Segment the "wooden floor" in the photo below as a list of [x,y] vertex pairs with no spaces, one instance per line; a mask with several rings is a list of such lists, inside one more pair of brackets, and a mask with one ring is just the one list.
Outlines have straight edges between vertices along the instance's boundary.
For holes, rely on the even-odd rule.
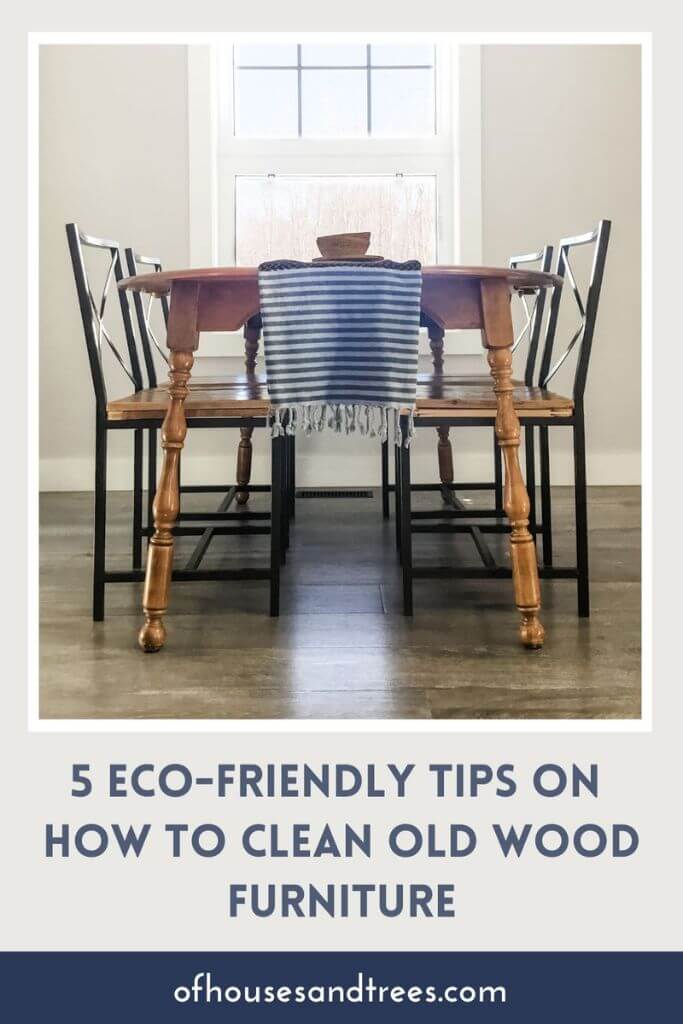
[[[134,642],[140,621],[140,585],[108,585],[105,623],[90,621],[92,494],[45,494],[41,503],[41,656],[40,711],[42,718],[153,718],[510,719],[636,718],[640,716],[640,494],[637,488],[591,488],[590,503],[593,614],[590,620],[577,619],[574,581],[542,581],[543,616],[549,639],[543,652],[526,652],[518,644],[510,581],[416,581],[414,619],[401,616],[399,574],[395,558],[393,522],[382,522],[377,490],[372,499],[300,499],[283,584],[280,619],[268,618],[267,582],[175,584],[167,646],[159,655],[141,655]],[[267,538],[214,539],[204,566],[265,563]],[[112,494],[109,515],[109,568],[129,568],[130,497]],[[468,536],[416,536],[415,563],[455,558],[476,565],[478,557]],[[557,562],[567,564],[573,555],[571,490],[554,491]],[[194,498],[185,508],[208,508],[207,497]],[[416,508],[439,497],[418,495]],[[254,508],[265,507],[266,495],[253,497]],[[193,540],[184,539],[179,552],[190,552]]]

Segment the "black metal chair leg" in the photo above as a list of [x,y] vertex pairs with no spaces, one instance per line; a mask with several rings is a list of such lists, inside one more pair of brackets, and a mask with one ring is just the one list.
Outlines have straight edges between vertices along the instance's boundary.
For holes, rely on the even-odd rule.
[[502,517],[504,514],[503,466],[502,453],[497,441],[494,429],[493,434],[494,477],[494,489],[495,509]]
[[529,522],[531,534],[536,544],[536,528],[537,524],[536,505],[536,478],[534,425],[524,425],[526,484],[530,505]]
[[270,616],[276,618],[279,614],[279,602],[282,535],[283,461],[282,452],[283,438],[274,436],[271,440],[271,526],[270,589]]
[[539,426],[540,440],[541,492],[542,538],[543,560],[544,566],[553,566],[552,520],[551,499],[550,470],[549,427]]
[[396,547],[399,554],[399,562],[401,558],[401,544],[402,540],[401,525],[401,484],[400,461],[400,449],[398,445],[394,444],[395,468],[395,521]]
[[291,452],[290,437],[286,435],[282,440],[282,465],[281,469],[282,477],[281,495],[282,507],[281,519],[282,529],[281,561],[283,565],[286,560],[286,554],[289,548],[290,498],[290,476]]
[[295,520],[296,500],[296,444],[295,435],[291,435],[289,438],[289,513],[291,520]]
[[573,443],[575,486],[575,509],[577,568],[577,597],[579,617],[590,617],[588,531],[585,430],[582,412],[577,415],[573,431]]
[[98,420],[96,427],[95,466],[94,542],[93,573],[93,621],[104,621],[105,589],[106,525],[107,465],[107,434],[106,425]]
[[153,504],[156,492],[157,482],[157,428],[149,429],[148,436],[148,479],[147,486],[148,490],[147,497],[147,527],[151,529],[154,525],[153,508]]
[[143,433],[142,429],[135,429],[134,434],[133,510],[132,562],[133,571],[142,567],[142,525],[143,503]]
[[389,444],[388,440],[381,443],[381,481],[382,503],[382,514],[384,519],[390,519],[389,494],[389,453],[388,455]]
[[399,460],[401,519],[401,558],[403,585],[403,614],[411,617],[413,613],[412,545],[411,517],[410,448],[406,445],[408,422],[406,417],[401,417],[401,440]]

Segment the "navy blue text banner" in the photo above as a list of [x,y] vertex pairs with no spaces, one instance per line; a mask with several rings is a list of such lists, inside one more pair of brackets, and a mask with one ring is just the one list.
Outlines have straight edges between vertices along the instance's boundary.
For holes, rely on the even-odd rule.
[[61,1019],[73,1024],[123,1022],[128,1024],[203,1020],[256,1021],[450,1021],[596,1024],[602,1022],[672,1021],[681,1018],[680,979],[683,973],[683,953],[127,953],[0,953],[0,1019],[19,1024]]

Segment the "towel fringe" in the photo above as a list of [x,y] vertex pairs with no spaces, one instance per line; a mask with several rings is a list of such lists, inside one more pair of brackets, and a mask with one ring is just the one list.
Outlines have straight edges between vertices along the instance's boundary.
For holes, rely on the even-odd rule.
[[[310,435],[328,428],[338,434],[349,434],[357,431],[360,435],[379,439],[384,443],[392,434],[396,445],[400,445],[400,425],[401,411],[405,409],[405,405],[385,405],[325,403],[304,403],[299,404],[272,406],[270,416],[272,437],[291,436],[298,434]],[[407,435],[404,443],[408,446],[415,432],[414,409],[409,409]]]

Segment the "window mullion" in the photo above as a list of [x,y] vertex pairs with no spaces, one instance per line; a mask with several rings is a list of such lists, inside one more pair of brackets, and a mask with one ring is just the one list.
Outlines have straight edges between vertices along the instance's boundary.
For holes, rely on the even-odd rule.
[[371,44],[367,44],[366,53],[367,96],[367,131],[368,137],[371,137],[372,127],[372,104],[371,81]]
[[301,138],[303,133],[302,132],[302,44],[297,44],[297,80],[298,116],[298,137]]

